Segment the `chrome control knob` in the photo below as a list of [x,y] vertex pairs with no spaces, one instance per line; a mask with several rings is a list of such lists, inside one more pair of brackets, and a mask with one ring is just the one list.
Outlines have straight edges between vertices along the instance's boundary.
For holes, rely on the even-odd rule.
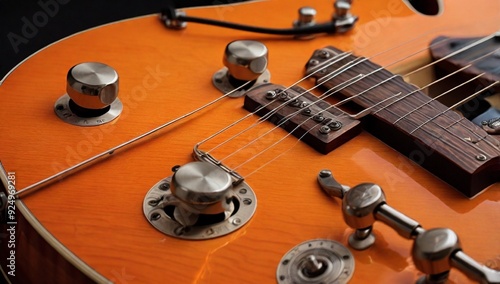
[[180,167],[173,176],[173,182],[171,188],[173,195],[185,202],[194,205],[211,205],[222,201],[225,202],[225,199],[231,197],[232,181],[230,175],[221,169],[209,163],[197,162],[192,162]]
[[226,47],[223,59],[223,63],[228,69],[229,75],[238,80],[247,81],[251,81],[255,80],[267,70],[268,58],[268,49],[263,43],[252,40],[239,40],[229,43]]
[[68,71],[67,78],[67,85],[66,89],[69,96],[78,106],[89,109],[102,109],[114,102],[118,95],[118,82],[119,80],[117,72],[111,67],[105,64],[96,62],[86,62],[74,66]]
[[232,199],[233,195],[232,188],[232,180],[230,175],[216,166],[205,162],[192,162],[176,169],[172,178],[171,191],[174,196],[181,201],[178,205],[174,212],[175,219],[184,226],[191,226],[197,223],[201,215],[210,215],[223,214],[225,219],[229,218],[235,208]]
[[[267,69],[268,63],[268,49],[264,44],[258,41],[250,40],[238,40],[230,43],[226,46],[223,57],[223,63],[225,67],[216,72],[213,77],[213,82],[216,87],[225,94],[235,92],[229,96],[236,97],[243,95],[245,91],[254,86],[270,81],[270,74]],[[241,91],[234,91],[241,87]]]
[[55,112],[59,118],[68,123],[79,126],[95,126],[107,123],[117,118],[123,109],[123,105],[118,98],[118,86],[119,80],[118,73],[111,67],[105,64],[96,62],[84,62],[71,67],[67,74],[66,83],[66,89],[67,93],[58,99],[54,107]]

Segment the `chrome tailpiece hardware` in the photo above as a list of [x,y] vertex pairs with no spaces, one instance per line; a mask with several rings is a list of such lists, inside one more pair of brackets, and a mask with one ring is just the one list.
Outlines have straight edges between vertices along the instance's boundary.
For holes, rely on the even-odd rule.
[[277,282],[281,284],[304,283],[347,283],[351,278],[353,274],[355,266],[354,258],[351,252],[344,246],[340,243],[332,240],[322,239],[317,239],[304,242],[296,246],[285,254],[278,265],[277,272]]
[[256,209],[257,200],[253,191],[246,183],[242,182],[237,185],[233,185],[231,176],[220,168],[207,162],[194,162],[178,167],[174,167],[174,174],[160,181],[151,188],[146,195],[143,204],[143,211],[147,220],[157,229],[167,235],[183,239],[210,239],[228,234],[240,228],[251,219]]
[[419,279],[417,283],[433,284],[446,282],[449,272],[452,267],[459,269],[470,278],[481,283],[500,283],[500,272],[480,264],[463,252],[457,235],[452,230],[445,228],[423,229],[419,223],[393,208],[386,203],[385,195],[380,186],[372,183],[363,183],[349,189],[336,181],[329,170],[322,170],[317,177],[320,186],[330,197],[337,197],[342,199],[342,211],[344,219],[348,226],[356,230],[349,238],[349,245],[357,250],[366,249],[375,243],[375,237],[372,232],[372,228],[375,221],[380,221],[391,227],[402,237],[414,240],[412,250],[412,257],[416,267],[426,275]]

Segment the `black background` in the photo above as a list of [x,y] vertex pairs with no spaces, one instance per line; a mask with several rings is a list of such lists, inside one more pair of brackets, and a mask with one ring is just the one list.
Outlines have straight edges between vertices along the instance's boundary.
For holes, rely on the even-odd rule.
[[131,0],[124,1],[116,0],[30,0],[0,0],[0,79],[4,77],[15,65],[31,54],[45,46],[57,40],[77,32],[99,25],[136,16],[158,13],[171,2],[178,8],[184,7],[232,3],[244,0]]

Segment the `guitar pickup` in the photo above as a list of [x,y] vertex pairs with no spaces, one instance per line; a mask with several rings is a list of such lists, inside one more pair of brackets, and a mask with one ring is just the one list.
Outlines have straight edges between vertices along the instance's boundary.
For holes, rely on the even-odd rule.
[[272,84],[263,84],[250,90],[246,94],[244,104],[244,108],[261,116],[278,126],[286,130],[322,154],[326,154],[345,143],[360,133],[361,129],[360,121],[356,120],[340,109],[317,97],[299,86],[294,86],[288,89],[280,85]]

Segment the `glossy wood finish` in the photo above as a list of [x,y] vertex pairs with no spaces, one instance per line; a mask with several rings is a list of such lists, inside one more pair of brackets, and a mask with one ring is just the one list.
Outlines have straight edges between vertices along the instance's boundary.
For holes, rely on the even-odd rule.
[[[319,154],[290,136],[272,150],[238,169],[255,191],[258,199],[257,213],[249,223],[231,235],[207,241],[184,241],[165,236],[149,225],[142,213],[143,197],[152,185],[169,175],[171,166],[190,162],[193,145],[247,113],[241,98],[225,100],[107,159],[21,199],[35,217],[65,246],[99,273],[117,283],[274,283],[276,267],[283,254],[299,243],[313,238],[329,238],[346,244],[350,230],[342,221],[339,201],[328,198],[318,187],[315,177],[322,168],[330,168],[340,182],[351,186],[363,182],[375,182],[383,187],[392,206],[419,221],[425,228],[450,227],[458,233],[465,251],[477,260],[498,268],[500,251],[499,233],[500,187],[497,183],[473,200],[468,199],[365,131],[328,155]],[[265,43],[270,51],[272,82],[288,86],[302,77],[303,67],[313,50],[329,45],[369,56],[433,30],[403,51],[422,48],[437,34],[482,36],[495,30],[500,8],[496,1],[477,0],[472,10],[468,1],[446,1],[445,12],[437,18],[414,15],[399,0],[383,1],[355,1],[352,13],[361,16],[357,28],[347,35],[323,36],[307,41],[246,33],[192,24],[182,31],[167,31],[154,15],[100,27],[68,38],[40,51],[15,69],[0,87],[0,157],[8,171],[15,171],[19,189],[32,184],[84,159],[106,150],[213,100],[221,95],[211,84],[211,75],[220,68],[225,45],[235,39],[257,39]],[[120,74],[120,96],[124,104],[124,112],[115,123],[93,128],[78,128],[61,122],[53,112],[53,104],[65,91],[65,75],[71,66],[83,61],[100,61],[113,66]],[[410,256],[411,242],[403,239],[385,225],[375,224],[376,244],[366,251],[353,251],[357,265],[351,283],[413,283],[418,275]],[[189,10],[189,15],[278,27],[289,27],[298,7],[313,4],[319,11],[318,22],[330,18],[331,2],[277,1]],[[227,166],[236,167],[284,135],[285,131],[280,130],[226,160]],[[273,126],[266,123],[211,153],[218,158],[223,158]],[[257,120],[253,117],[236,129],[201,146],[206,150]],[[468,282],[463,274],[453,269],[450,277],[453,283]],[[48,283],[58,282],[57,276],[46,271],[37,277]],[[382,65],[392,62],[395,52],[372,59]],[[406,60],[399,67],[404,68],[428,59],[423,55],[419,60]],[[287,149],[285,154],[255,173],[249,174]],[[31,259],[31,263],[17,263],[29,267],[41,264],[39,259]],[[313,86],[313,82],[303,82],[305,88]]]

